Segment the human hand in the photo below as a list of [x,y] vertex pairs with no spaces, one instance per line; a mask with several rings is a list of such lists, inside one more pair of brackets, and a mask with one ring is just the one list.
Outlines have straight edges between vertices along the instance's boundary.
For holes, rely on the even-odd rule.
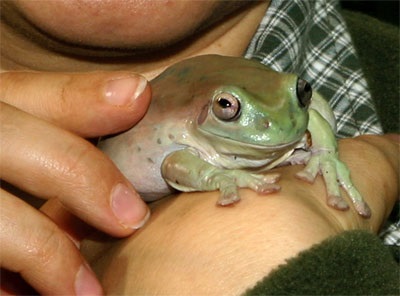
[[353,181],[371,207],[372,215],[370,219],[361,218],[352,207],[347,211],[338,211],[328,206],[325,199],[326,189],[322,178],[318,177],[312,185],[295,178],[296,173],[301,170],[303,166],[287,166],[276,169],[281,175],[280,184],[282,189],[278,192],[268,195],[259,195],[251,190],[241,190],[242,200],[233,207],[224,208],[214,206],[219,192],[183,193],[173,197],[164,199],[152,204],[152,217],[142,230],[129,238],[117,241],[108,239],[85,240],[82,244],[82,252],[92,265],[108,294],[131,294],[188,294],[221,295],[236,295],[241,294],[286,260],[332,236],[347,230],[362,229],[377,232],[391,211],[398,195],[399,185],[399,141],[393,141],[385,136],[362,136],[354,139],[344,139],[339,141],[340,158],[350,167]]
[[[19,198],[16,193],[1,189],[1,202],[0,239],[2,243],[0,260],[2,268],[19,274],[41,294],[91,294],[101,293],[101,289],[95,277],[78,250],[79,238],[79,228],[82,224],[71,218],[70,213],[87,223],[111,235],[121,237],[129,235],[143,224],[150,211],[129,183],[107,157],[85,139],[118,132],[127,129],[136,123],[144,115],[150,100],[151,92],[146,80],[138,75],[127,72],[71,74],[62,73],[6,72],[1,74],[0,96],[1,100],[1,148],[0,159],[1,179],[22,191],[50,201],[40,212]],[[7,282],[2,279],[2,291]]]

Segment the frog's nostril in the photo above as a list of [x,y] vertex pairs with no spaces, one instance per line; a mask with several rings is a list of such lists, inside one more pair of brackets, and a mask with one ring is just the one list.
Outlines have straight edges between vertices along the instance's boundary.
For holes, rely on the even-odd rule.
[[267,130],[270,126],[270,123],[267,119],[264,123],[264,126]]

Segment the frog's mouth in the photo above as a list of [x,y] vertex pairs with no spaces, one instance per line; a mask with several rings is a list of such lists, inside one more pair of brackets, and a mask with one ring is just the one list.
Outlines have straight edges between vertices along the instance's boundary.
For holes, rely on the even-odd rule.
[[213,145],[216,150],[217,151],[225,155],[234,154],[238,156],[249,158],[255,158],[264,157],[267,155],[284,153],[290,150],[293,150],[297,146],[301,139],[297,139],[293,141],[287,143],[283,143],[278,145],[262,145],[242,142],[234,140],[228,138],[220,137],[222,145],[217,141],[217,145]]
[[214,148],[217,153],[227,156],[249,159],[256,160],[264,159],[269,158],[278,158],[282,155],[286,154],[288,151],[292,151],[298,147],[302,146],[304,137],[300,137],[289,142],[282,143],[278,144],[268,145],[269,144],[264,145],[244,142],[236,140],[231,138],[218,135],[202,130],[202,133],[207,140],[208,144]]
[[290,157],[296,148],[303,147],[303,138],[297,139],[290,142],[282,143],[278,145],[262,145],[237,141],[227,137],[216,136],[215,134],[209,133],[204,133],[203,130],[201,138],[198,138],[200,145],[196,146],[197,151],[203,159],[211,163],[211,164],[229,169],[248,169],[254,171],[263,171],[275,167]]

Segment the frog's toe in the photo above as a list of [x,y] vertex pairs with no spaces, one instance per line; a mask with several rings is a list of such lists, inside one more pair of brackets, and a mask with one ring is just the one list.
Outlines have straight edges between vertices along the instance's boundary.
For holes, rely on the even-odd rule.
[[[260,185],[261,186],[265,184],[274,184],[276,183],[280,180],[280,176],[282,176],[278,173],[273,173],[271,174],[252,174],[249,176],[251,177],[246,179],[245,182],[250,183],[255,183]],[[238,182],[239,185],[242,182]]]
[[371,211],[367,203],[363,201],[358,202],[354,203],[354,206],[359,215],[363,217],[364,218],[370,218],[371,216]]
[[277,184],[262,184],[262,185],[255,188],[255,191],[260,194],[262,194],[264,195],[273,193],[278,191],[282,188]]
[[220,196],[217,202],[217,205],[222,206],[227,206],[232,205],[240,201],[240,198],[237,192],[221,193]]
[[280,178],[280,174],[276,173],[275,174],[271,174],[263,175],[254,174],[253,173],[251,181],[250,179],[248,183],[241,187],[247,187],[255,191],[260,194],[267,194],[279,191],[282,188],[277,184],[276,184]]
[[313,183],[315,179],[315,176],[309,172],[305,170],[303,170],[295,174],[296,178],[297,178],[301,180],[309,183]]
[[345,211],[349,209],[349,205],[348,204],[341,196],[333,195],[329,195],[327,199],[327,204],[332,207],[338,210]]
[[275,183],[279,181],[281,176],[279,173],[269,173],[271,174],[263,175],[262,178],[262,182],[265,184],[271,184]]

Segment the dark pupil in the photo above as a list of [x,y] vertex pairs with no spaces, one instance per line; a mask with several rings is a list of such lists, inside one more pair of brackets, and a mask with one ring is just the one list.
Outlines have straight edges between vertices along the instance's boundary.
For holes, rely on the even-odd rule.
[[304,86],[304,92],[307,93],[311,91],[311,85],[308,83],[307,82]]
[[232,106],[232,104],[229,100],[222,98],[221,98],[218,100],[218,104],[223,108],[228,108]]

